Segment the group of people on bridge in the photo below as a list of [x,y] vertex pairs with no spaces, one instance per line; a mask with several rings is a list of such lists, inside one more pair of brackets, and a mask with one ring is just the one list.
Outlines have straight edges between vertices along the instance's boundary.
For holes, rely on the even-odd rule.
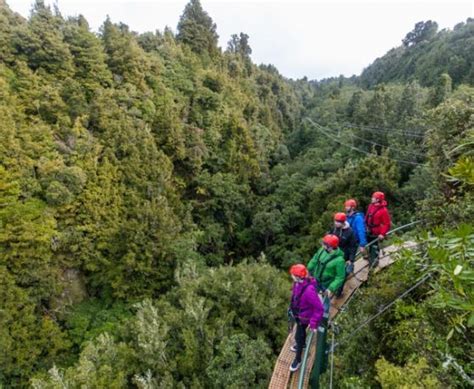
[[[296,323],[295,344],[291,347],[291,351],[295,352],[295,358],[290,367],[290,371],[295,371],[299,369],[303,350],[306,340],[306,332],[308,325],[311,331],[316,331],[325,311],[329,311],[330,299],[341,294],[345,280],[353,274],[355,257],[358,250],[368,259],[371,266],[376,266],[379,255],[379,242],[385,239],[386,235],[390,231],[391,219],[387,207],[384,192],[374,192],[365,215],[357,210],[357,201],[353,199],[345,200],[345,212],[339,212],[334,215],[334,225],[330,232],[323,237],[321,246],[306,266],[302,264],[294,264],[289,271],[294,282],[289,312],[290,316]],[[368,247],[368,243],[376,240],[377,244],[372,244]]]

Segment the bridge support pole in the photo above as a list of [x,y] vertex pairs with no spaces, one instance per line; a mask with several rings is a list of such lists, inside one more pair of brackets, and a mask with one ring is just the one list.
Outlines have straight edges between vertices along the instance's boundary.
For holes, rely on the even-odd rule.
[[320,387],[319,383],[320,377],[327,369],[328,356],[327,353],[327,330],[328,326],[329,314],[330,302],[328,298],[326,297],[324,302],[325,310],[322,321],[319,325],[317,330],[316,351],[316,355],[314,364],[311,372],[310,385],[312,389],[319,389]]

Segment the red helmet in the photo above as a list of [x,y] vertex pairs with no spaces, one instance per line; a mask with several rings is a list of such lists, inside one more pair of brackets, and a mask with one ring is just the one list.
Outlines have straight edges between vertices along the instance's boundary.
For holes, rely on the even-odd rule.
[[346,214],[341,212],[339,212],[334,215],[334,221],[344,223],[347,219]]
[[354,199],[349,199],[345,201],[344,205],[347,209],[349,207],[356,208],[357,206],[357,201]]
[[334,249],[338,247],[339,243],[339,239],[336,235],[330,234],[328,234],[323,237],[323,243],[330,247],[334,248]]
[[290,274],[298,277],[303,278],[307,277],[308,273],[308,271],[305,265],[301,264],[296,264],[290,267]]
[[385,200],[385,196],[383,192],[377,191],[372,194],[372,198],[374,198],[380,201],[381,201]]

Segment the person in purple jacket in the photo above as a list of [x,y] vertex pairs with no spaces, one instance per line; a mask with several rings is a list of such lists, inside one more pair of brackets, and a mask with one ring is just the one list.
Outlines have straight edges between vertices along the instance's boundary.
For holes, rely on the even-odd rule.
[[296,353],[295,358],[290,367],[290,371],[297,371],[301,364],[302,353],[306,340],[306,330],[309,325],[311,331],[316,331],[324,313],[324,309],[321,301],[317,293],[317,289],[316,280],[310,276],[306,266],[302,264],[295,264],[290,269],[290,273],[294,282],[292,292],[290,307],[291,312],[296,322],[296,331],[295,338],[296,344],[291,347],[291,351]]

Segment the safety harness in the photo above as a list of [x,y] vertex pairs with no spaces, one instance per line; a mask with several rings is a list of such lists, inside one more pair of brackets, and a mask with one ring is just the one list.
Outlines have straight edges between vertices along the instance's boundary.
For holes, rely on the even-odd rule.
[[373,213],[367,214],[365,219],[366,223],[370,230],[371,230],[376,227],[383,225],[383,223],[377,224],[373,224],[372,222],[374,218],[375,215],[381,210],[386,208],[386,206],[379,206],[381,207],[377,207],[375,211]]
[[315,285],[310,282],[306,283],[308,284],[303,285],[303,286],[300,292],[297,296],[292,296],[288,314],[289,313],[293,318],[293,319],[297,320],[299,315],[301,314],[300,309],[298,305],[305,291],[310,285]]
[[328,260],[323,263],[321,263],[320,259],[322,254],[324,250],[322,250],[319,255],[317,259],[318,268],[320,264],[321,266],[319,269],[318,273],[315,277],[317,281],[318,288],[319,292],[324,291],[323,285],[322,287],[323,281],[322,276],[328,264],[332,261],[338,257],[337,252],[331,253],[328,259]]

